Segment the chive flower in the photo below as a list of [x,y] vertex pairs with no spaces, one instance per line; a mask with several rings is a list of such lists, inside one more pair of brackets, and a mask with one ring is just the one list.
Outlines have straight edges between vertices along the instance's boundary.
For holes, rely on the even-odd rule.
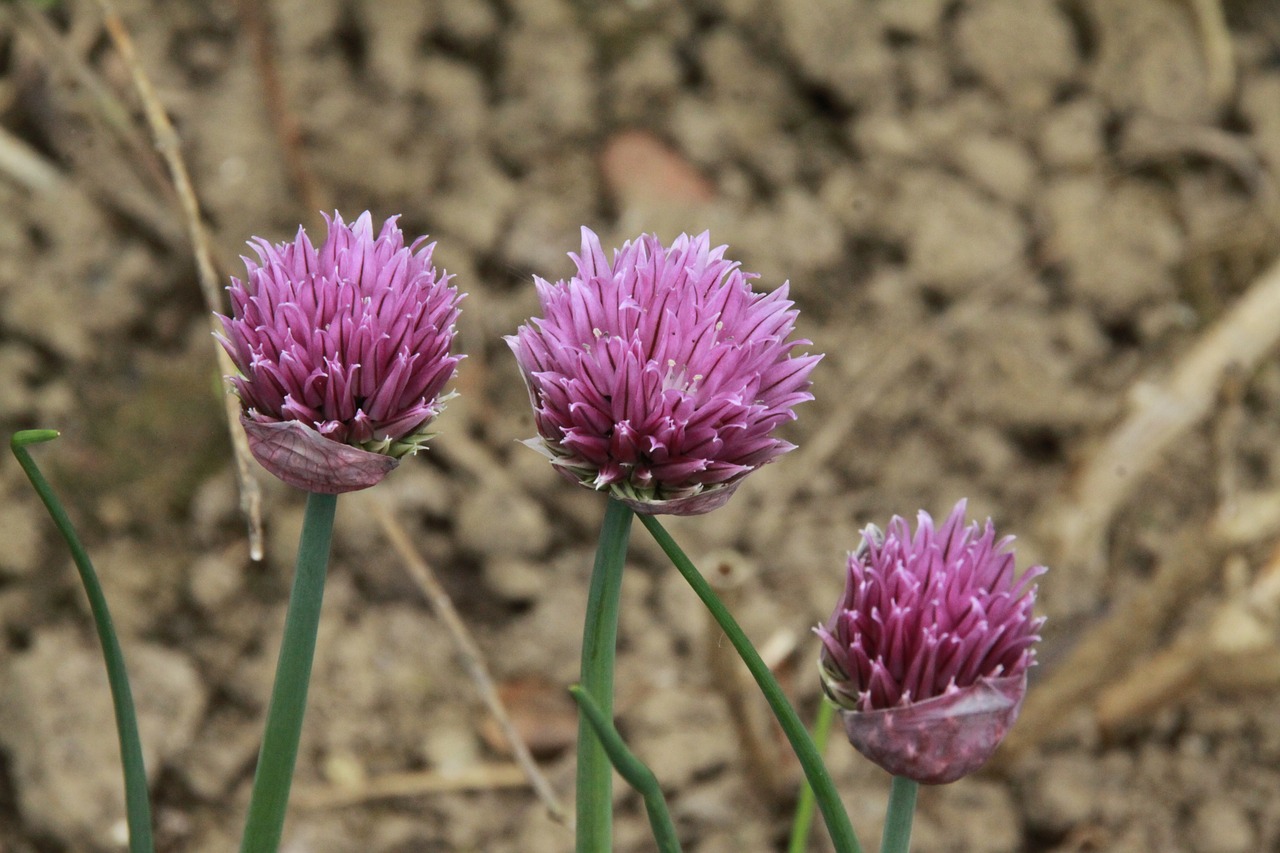
[[240,372],[229,379],[242,404],[242,420],[253,456],[268,470],[287,483],[312,492],[339,493],[369,487],[430,439],[429,425],[443,408],[443,392],[461,357],[450,353],[461,295],[431,263],[434,245],[422,237],[407,246],[395,216],[387,219],[376,238],[368,211],[349,226],[337,212],[326,220],[329,234],[318,251],[301,227],[294,241],[273,245],[261,238],[251,240],[259,261],[243,258],[248,272],[244,280],[233,278],[229,289],[233,315],[219,316],[224,334],[216,335]]
[[581,255],[569,254],[578,269],[572,279],[551,283],[535,277],[542,313],[507,338],[529,392],[539,437],[525,442],[548,457],[568,479],[612,496],[640,513],[694,515],[722,506],[749,473],[795,447],[772,434],[779,425],[794,418],[793,406],[811,399],[809,373],[822,356],[791,354],[808,340],[789,340],[798,312],[792,308],[786,283],[768,294],[754,293],[738,263],[724,258],[725,246],[712,247],[707,232],[695,237],[682,234],[667,248],[652,234],[624,244],[609,261],[595,233],[583,227]]
[[821,641],[820,668],[824,692],[840,709],[847,733],[855,748],[890,773],[931,784],[950,782],[976,770],[990,757],[1015,720],[1021,705],[1042,619],[1032,615],[1036,592],[1033,581],[1046,570],[1037,565],[1016,579],[1011,536],[996,540],[992,523],[965,525],[966,502],[961,500],[937,531],[930,516],[921,510],[914,536],[904,518],[894,516],[885,535],[872,525],[864,531],[862,547],[849,556],[845,591],[828,623],[815,629]]

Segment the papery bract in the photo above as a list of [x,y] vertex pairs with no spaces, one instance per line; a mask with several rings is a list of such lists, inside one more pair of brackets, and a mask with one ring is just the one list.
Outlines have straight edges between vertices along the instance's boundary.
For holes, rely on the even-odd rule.
[[872,526],[865,531],[863,547],[849,557],[845,592],[829,621],[815,630],[822,642],[820,665],[824,691],[841,709],[849,739],[858,750],[891,773],[927,783],[951,782],[977,769],[990,757],[1016,718],[1026,687],[1027,670],[1034,662],[1034,644],[1043,621],[1032,616],[1036,590],[1033,581],[1046,570],[1037,565],[1016,579],[1011,536],[997,541],[992,523],[964,525],[965,501],[960,501],[938,531],[929,515],[921,511],[914,537],[905,519],[895,517],[884,534]]
[[583,227],[581,255],[571,255],[578,270],[570,280],[553,283],[535,278],[543,314],[507,337],[529,391],[539,437],[526,443],[543,453],[571,480],[609,494],[641,513],[700,514],[723,505],[748,473],[795,447],[772,434],[777,426],[794,418],[793,406],[811,399],[808,376],[821,355],[791,355],[806,340],[789,340],[798,313],[787,299],[787,283],[768,294],[755,293],[737,263],[724,259],[724,246],[712,248],[708,234],[680,236],[667,248],[652,234],[624,244],[609,261],[595,234]]
[[368,487],[379,481],[404,455],[416,452],[430,438],[429,423],[443,409],[443,391],[461,357],[450,353],[461,295],[432,264],[433,245],[420,238],[407,247],[395,216],[387,220],[375,238],[370,214],[366,211],[350,226],[336,213],[328,222],[328,237],[317,251],[301,227],[293,242],[274,245],[258,237],[251,241],[260,260],[244,259],[248,273],[244,281],[231,279],[232,317],[220,316],[224,334],[217,336],[241,373],[229,379],[241,402],[250,448],[263,466],[286,482],[309,491],[335,493]]

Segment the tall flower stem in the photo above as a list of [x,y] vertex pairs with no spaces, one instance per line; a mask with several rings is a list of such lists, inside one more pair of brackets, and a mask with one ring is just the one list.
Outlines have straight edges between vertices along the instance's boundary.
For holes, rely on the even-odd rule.
[[641,521],[714,617],[756,681],[790,743],[812,788],[837,853],[861,853],[861,849],[832,780],[811,738],[774,677],[733,617],[720,601],[706,580],[654,516],[642,514]]
[[275,853],[281,837],[305,710],[324,589],[337,495],[309,493],[299,547],[294,582],[289,602],[280,654],[241,849],[242,853]]
[[50,441],[60,434],[54,430],[24,430],[11,437],[11,449],[42,501],[71,552],[87,596],[103,652],[113,702],[123,768],[130,853],[151,853],[154,849],[148,788],[134,704],[122,650],[115,632],[105,597],[94,568],[65,510],[26,449],[26,445]]
[[881,853],[908,853],[919,784],[915,781],[900,775],[893,778],[881,846]]
[[[812,787],[806,782],[802,784],[798,800],[788,847],[788,853],[804,853],[808,848],[808,843],[816,802]],[[824,752],[836,709],[832,703],[824,699],[820,703],[814,727],[813,739],[820,755]]]
[[605,717],[578,685],[570,687],[570,693],[595,731],[611,761],[622,777],[642,796],[659,853],[681,853],[681,848],[660,785],[651,770],[629,750],[609,719]]
[[[581,689],[607,721],[612,718],[614,672],[620,593],[633,513],[627,506],[611,498],[607,505],[596,553],[585,618],[580,679]],[[605,853],[612,849],[612,766],[604,747],[586,715],[581,713],[579,722],[576,815],[576,853]]]

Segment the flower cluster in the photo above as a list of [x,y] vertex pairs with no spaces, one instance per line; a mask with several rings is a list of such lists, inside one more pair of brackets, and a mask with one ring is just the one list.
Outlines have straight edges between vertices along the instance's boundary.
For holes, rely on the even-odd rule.
[[841,708],[850,739],[860,751],[892,773],[931,783],[952,781],[984,764],[1017,716],[1042,619],[1032,617],[1036,578],[1046,570],[1035,566],[1016,579],[1011,537],[996,540],[993,525],[965,525],[965,501],[960,502],[937,531],[929,515],[921,511],[914,537],[905,519],[894,516],[885,535],[873,527],[865,531],[863,547],[849,557],[845,592],[829,621],[815,630],[822,642],[820,665],[825,693]]
[[583,228],[581,255],[571,255],[578,272],[567,282],[536,281],[543,313],[508,338],[531,397],[539,437],[528,443],[550,457],[560,471],[576,482],[612,495],[639,512],[681,514],[703,513],[723,504],[749,472],[794,448],[772,434],[778,425],[794,418],[793,406],[811,399],[808,376],[821,355],[791,355],[808,340],[788,340],[796,318],[785,284],[769,294],[754,293],[738,264],[724,258],[724,246],[712,248],[708,234],[680,236],[667,248],[649,234],[624,244],[609,260],[594,233]]
[[258,237],[252,243],[260,261],[246,260],[246,280],[231,279],[232,317],[220,316],[224,333],[218,337],[241,374],[229,378],[243,405],[242,420],[254,455],[266,468],[290,484],[312,491],[339,492],[368,487],[382,478],[404,455],[416,452],[429,437],[428,426],[442,408],[442,393],[461,357],[451,354],[460,294],[432,264],[433,247],[421,238],[408,247],[394,217],[387,220],[376,238],[368,211],[349,226],[335,213],[322,246],[317,251],[301,227],[294,242],[274,245]]

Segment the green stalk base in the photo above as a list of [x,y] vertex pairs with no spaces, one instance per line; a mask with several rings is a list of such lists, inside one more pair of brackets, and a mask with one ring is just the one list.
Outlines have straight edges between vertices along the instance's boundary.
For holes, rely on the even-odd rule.
[[[581,690],[606,720],[612,719],[615,656],[621,586],[633,514],[624,504],[610,498],[607,505],[595,559],[585,618],[580,681]],[[577,767],[576,832],[576,853],[608,853],[612,848],[612,766],[604,747],[586,715],[582,713],[579,724]]]
[[275,853],[281,839],[306,704],[323,596],[337,495],[312,493],[308,495],[293,587],[289,602],[280,654],[241,849],[242,853]]

